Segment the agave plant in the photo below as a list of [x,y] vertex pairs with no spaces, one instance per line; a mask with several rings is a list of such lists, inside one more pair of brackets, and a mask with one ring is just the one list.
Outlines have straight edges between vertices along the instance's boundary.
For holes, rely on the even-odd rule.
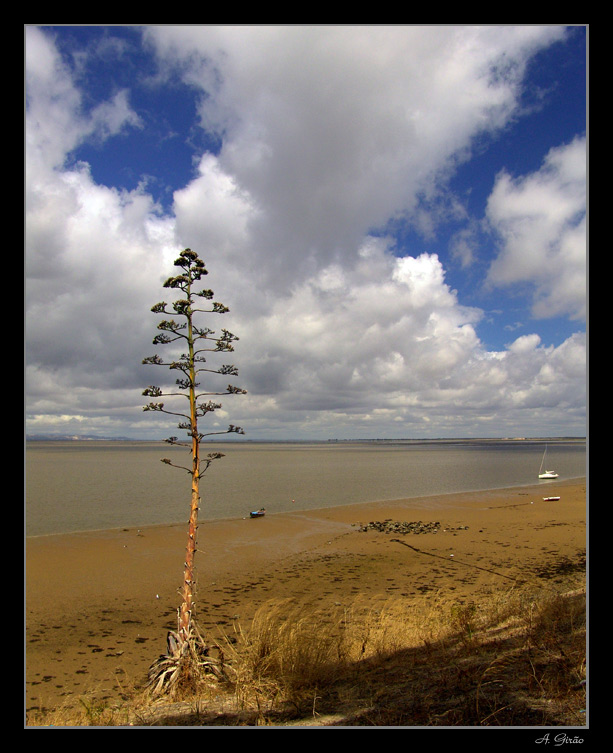
[[177,695],[183,691],[189,693],[206,680],[212,677],[221,681],[229,681],[234,674],[231,665],[226,662],[222,648],[218,643],[212,644],[204,639],[197,627],[196,623],[192,620],[189,633],[185,638],[179,631],[169,631],[167,638],[167,652],[159,657],[149,668],[147,687],[152,696]]
[[155,662],[150,673],[150,686],[158,692],[176,687],[185,676],[209,672],[216,676],[224,674],[218,662],[209,657],[212,646],[207,646],[195,626],[194,613],[196,580],[194,562],[197,545],[198,517],[200,505],[200,479],[213,461],[223,457],[223,453],[213,452],[201,458],[200,447],[202,438],[216,434],[245,433],[241,428],[231,424],[226,431],[200,433],[198,421],[222,406],[210,397],[228,394],[246,394],[243,389],[230,385],[223,391],[200,391],[199,377],[204,372],[222,375],[237,375],[237,369],[232,364],[210,369],[205,354],[234,351],[233,344],[238,338],[224,328],[218,336],[213,330],[196,326],[194,319],[197,314],[225,314],[230,309],[215,301],[206,309],[197,308],[197,298],[210,301],[214,297],[211,290],[195,290],[194,284],[208,273],[202,260],[190,249],[184,249],[174,263],[182,269],[182,273],[167,280],[163,287],[179,290],[182,297],[172,303],[172,311],[168,311],[166,302],[156,303],[151,310],[158,314],[174,314],[185,321],[163,320],[158,325],[159,334],[153,340],[154,344],[166,345],[181,341],[187,350],[179,358],[165,361],[157,354],[144,359],[143,363],[167,367],[182,374],[176,381],[178,391],[166,392],[152,384],[143,391],[143,395],[154,398],[168,397],[175,401],[181,398],[186,401],[186,409],[172,410],[163,402],[151,402],[142,409],[181,417],[178,428],[186,430],[189,441],[184,443],[173,436],[166,440],[170,445],[181,445],[191,449],[191,463],[187,466],[177,465],[167,457],[161,462],[183,469],[191,475],[191,500],[181,605],[178,610],[178,630],[167,635],[168,653]]

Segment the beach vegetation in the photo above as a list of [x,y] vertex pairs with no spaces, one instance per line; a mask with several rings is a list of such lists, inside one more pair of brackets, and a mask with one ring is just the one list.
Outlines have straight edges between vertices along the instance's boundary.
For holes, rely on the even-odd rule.
[[579,580],[575,589],[560,591],[528,584],[485,594],[478,601],[463,604],[449,595],[436,595],[415,601],[394,597],[376,606],[370,598],[358,597],[346,605],[317,606],[290,599],[265,603],[245,626],[237,622],[217,637],[233,670],[224,683],[208,681],[204,675],[173,699],[155,699],[137,688],[125,701],[100,703],[90,699],[78,706],[38,715],[30,712],[31,726],[189,726],[474,727],[586,726],[586,592]]
[[[203,375],[235,376],[239,372],[233,364],[211,365],[208,361],[212,354],[233,352],[237,337],[224,328],[219,333],[199,323],[202,315],[223,315],[229,311],[228,307],[213,300],[214,292],[195,285],[209,272],[197,253],[188,248],[180,253],[174,264],[182,271],[166,280],[164,287],[178,293],[179,298],[170,303],[160,302],[151,307],[153,313],[173,316],[158,323],[159,334],[153,340],[153,345],[180,346],[181,354],[165,359],[156,354],[143,359],[144,364],[166,367],[178,374],[174,388],[166,389],[151,384],[143,391],[143,395],[155,399],[142,409],[179,417],[178,428],[187,432],[187,441],[181,441],[175,435],[166,440],[170,445],[187,447],[191,456],[187,465],[182,465],[169,458],[163,458],[162,462],[186,471],[191,477],[191,497],[181,601],[178,611],[178,628],[167,635],[167,652],[152,665],[150,673],[151,692],[157,694],[196,682],[202,673],[224,676],[223,657],[216,656],[198,630],[195,621],[196,575],[194,559],[197,549],[198,518],[201,498],[200,485],[202,476],[213,462],[223,457],[222,452],[201,453],[201,442],[206,437],[229,433],[244,434],[243,428],[231,424],[223,431],[202,431],[198,423],[222,407],[216,398],[222,395],[246,394],[245,390],[229,383],[225,389],[201,388],[200,381]],[[178,409],[174,405],[183,400]]]

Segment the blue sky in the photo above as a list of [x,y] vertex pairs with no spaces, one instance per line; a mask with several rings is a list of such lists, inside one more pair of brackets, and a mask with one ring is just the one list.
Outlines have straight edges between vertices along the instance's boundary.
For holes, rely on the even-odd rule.
[[240,336],[235,358],[248,397],[229,397],[212,421],[242,425],[251,439],[580,435],[586,432],[586,28],[559,26],[76,26],[26,26],[26,430],[30,434],[165,437],[172,426],[142,411],[142,388],[169,378],[140,364],[151,353],[156,321],[150,310],[180,248],[193,247],[208,264],[210,286],[231,311],[221,325]]

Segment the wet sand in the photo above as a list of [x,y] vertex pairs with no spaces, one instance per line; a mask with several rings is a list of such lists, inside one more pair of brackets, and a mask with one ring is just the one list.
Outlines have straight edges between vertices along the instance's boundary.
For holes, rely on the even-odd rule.
[[[273,599],[292,598],[301,603],[350,605],[360,596],[375,605],[393,597],[420,600],[439,593],[461,600],[508,588],[518,580],[542,580],[543,572],[561,561],[580,562],[586,550],[586,486],[584,478],[499,490],[365,504],[207,523],[203,507],[199,536],[197,621],[204,628],[231,628],[234,619],[246,625],[257,609]],[[122,688],[143,679],[151,662],[164,652],[167,630],[175,629],[187,525],[174,525],[27,538],[26,543],[26,708],[53,708],[92,691],[105,698],[117,697]],[[438,533],[398,535],[361,529],[362,524],[384,520],[440,522]],[[543,501],[549,495],[561,496],[559,501]],[[555,576],[548,583],[556,588]]]

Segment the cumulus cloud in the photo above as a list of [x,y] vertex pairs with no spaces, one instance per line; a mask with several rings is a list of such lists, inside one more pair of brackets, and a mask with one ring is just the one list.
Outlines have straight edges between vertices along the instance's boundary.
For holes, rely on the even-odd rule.
[[547,155],[540,170],[533,174],[514,178],[505,171],[499,175],[488,202],[487,215],[490,224],[501,240],[500,252],[489,270],[489,283],[498,286],[507,286],[519,283],[529,284],[534,291],[533,312],[536,317],[545,318],[562,314],[584,320],[586,312],[586,143],[584,137],[578,137],[569,144],[553,148]]
[[26,116],[27,166],[30,170],[62,167],[68,153],[87,138],[101,142],[128,127],[140,127],[140,117],[130,108],[127,91],[123,90],[117,91],[109,101],[100,103],[90,111],[85,108],[81,92],[73,81],[70,73],[49,36],[36,27],[26,26]]
[[289,27],[165,27],[150,27],[145,33],[168,65],[180,66],[183,76],[203,92],[200,114],[204,127],[224,137],[218,163],[250,196],[259,213],[251,225],[251,243],[264,254],[275,253],[278,285],[299,273],[353,255],[370,229],[383,227],[394,217],[416,215],[419,195],[431,195],[459,161],[468,157],[474,140],[505,125],[515,110],[525,63],[536,49],[562,36],[561,27]]
[[[518,339],[502,352],[488,352],[477,337],[482,311],[464,304],[449,284],[439,254],[398,248],[391,232],[395,222],[432,221],[424,207],[435,205],[456,165],[469,158],[474,140],[498,132],[515,113],[525,64],[536,50],[561,37],[560,27],[287,27],[147,26],[142,35],[158,56],[161,71],[171,69],[200,92],[199,123],[222,141],[219,153],[200,155],[194,179],[175,190],[172,214],[164,214],[143,187],[128,192],[96,184],[87,165],[71,162],[68,155],[86,139],[103,140],[141,124],[126,91],[85,113],[79,88],[47,34],[29,27],[27,43],[27,388],[32,431],[68,431],[141,436],[164,435],[163,429],[142,418],[140,388],[162,377],[144,372],[139,359],[152,353],[155,318],[150,312],[179,248],[189,246],[201,253],[211,271],[207,283],[231,310],[227,326],[240,336],[236,358],[248,395],[227,406],[231,419],[256,437],[405,436],[518,433],[519,426],[542,433],[543,407],[554,405],[580,425],[585,342],[579,335],[556,348],[543,345],[536,334]],[[574,294],[580,239],[577,144],[550,153],[540,174],[521,179],[500,175],[488,207],[488,220],[504,241],[490,275],[497,286],[528,279],[535,268],[523,259],[518,234],[538,236],[541,254],[574,260],[566,278],[538,276],[537,312],[564,297],[564,314]],[[539,189],[539,212],[524,218],[525,209]],[[469,264],[469,237],[456,250]]]
[[58,425],[64,425],[71,410],[77,422],[79,413],[95,414],[102,404],[108,413],[111,402],[118,400],[120,388],[136,384],[133,341],[145,343],[142,316],[134,316],[138,306],[147,311],[153,286],[161,280],[160,262],[169,249],[176,249],[173,221],[158,214],[151,197],[139,190],[127,192],[95,184],[87,164],[68,164],[69,154],[86,139],[105,140],[125,127],[138,125],[138,117],[130,110],[123,92],[85,114],[80,93],[49,36],[34,27],[27,27],[26,50],[26,279],[26,385],[35,426],[45,416],[58,416]]

